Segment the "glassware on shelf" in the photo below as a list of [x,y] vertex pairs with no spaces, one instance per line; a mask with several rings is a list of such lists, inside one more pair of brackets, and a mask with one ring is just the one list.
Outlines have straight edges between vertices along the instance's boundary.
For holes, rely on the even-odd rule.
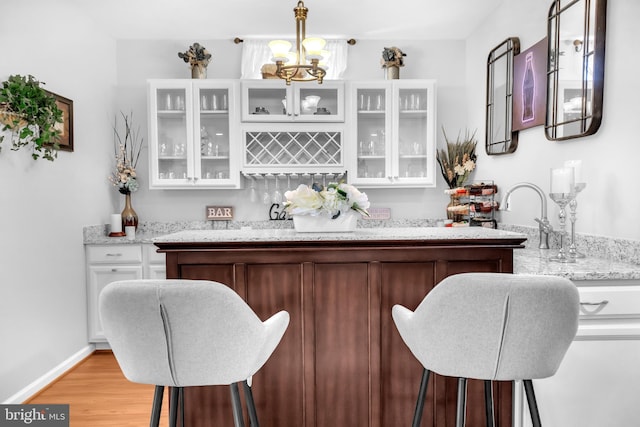
[[210,110],[209,99],[207,95],[206,94],[202,94],[201,97],[201,104],[200,106],[202,111]]
[[169,155],[170,151],[170,144],[169,144],[165,142],[161,142],[159,145],[159,154],[161,157],[165,157]]
[[181,111],[185,109],[184,96],[180,94],[177,94],[175,97],[173,108],[175,110],[179,110]]
[[575,188],[574,167],[563,167],[561,168],[552,168],[550,178],[550,190],[549,197],[559,206],[560,238],[560,247],[557,254],[549,258],[551,261],[567,263],[576,262],[575,258],[569,256],[564,247],[566,216],[566,207],[575,197]]
[[184,143],[176,143],[174,146],[174,151],[173,153],[175,157],[184,157],[184,156],[186,152],[186,147]]

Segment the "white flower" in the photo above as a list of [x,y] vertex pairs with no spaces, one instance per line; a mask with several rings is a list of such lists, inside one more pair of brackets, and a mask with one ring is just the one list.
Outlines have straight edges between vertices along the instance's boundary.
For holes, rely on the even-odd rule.
[[325,212],[326,215],[331,217],[335,216],[338,212],[345,211],[349,208],[346,205],[344,200],[340,198],[335,188],[328,189],[324,189],[319,193],[323,200],[322,208]]
[[461,176],[465,174],[465,168],[461,165],[456,165],[454,168],[454,170],[456,174]]
[[463,166],[464,170],[470,172],[474,170],[475,168],[475,162],[472,160],[467,160],[464,164]]
[[366,194],[366,193],[361,192],[355,187],[348,184],[342,183],[339,184],[339,188],[347,193],[347,202],[350,208],[360,211],[364,210],[365,211],[370,207],[370,203]]
[[285,197],[287,200],[285,206],[290,214],[302,214],[317,215],[322,207],[323,205],[323,200],[319,192],[316,191],[301,183],[296,190],[289,191],[285,192]]
[[287,212],[292,215],[311,215],[315,216],[320,215],[333,218],[341,213],[345,213],[350,210],[354,210],[364,215],[368,215],[367,209],[370,205],[366,194],[359,191],[354,186],[343,183],[330,183],[327,187],[318,191],[303,184],[302,184],[295,190],[285,192],[286,201],[284,205]]

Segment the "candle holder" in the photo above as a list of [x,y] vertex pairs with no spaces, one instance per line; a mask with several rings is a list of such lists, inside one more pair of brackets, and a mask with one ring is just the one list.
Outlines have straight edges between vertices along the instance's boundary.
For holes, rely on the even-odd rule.
[[566,232],[566,207],[573,199],[573,193],[550,193],[549,196],[560,208],[558,216],[560,225],[560,246],[557,254],[549,258],[551,261],[569,263],[576,262],[576,257],[570,257],[564,247],[564,239]]
[[550,261],[566,263],[571,263],[576,262],[575,258],[570,257],[564,247],[564,242],[566,231],[566,207],[571,201],[575,199],[574,170],[572,167],[567,167],[563,168],[552,168],[550,185],[551,189],[549,196],[559,207],[560,239],[560,247],[557,254],[549,258]]
[[575,194],[573,199],[569,203],[570,211],[571,233],[571,240],[568,251],[570,257],[574,259],[585,258],[585,254],[578,251],[575,242],[575,223],[577,219],[576,215],[577,207],[577,194],[582,191],[586,187],[586,183],[580,182],[582,183],[576,183],[574,191]]

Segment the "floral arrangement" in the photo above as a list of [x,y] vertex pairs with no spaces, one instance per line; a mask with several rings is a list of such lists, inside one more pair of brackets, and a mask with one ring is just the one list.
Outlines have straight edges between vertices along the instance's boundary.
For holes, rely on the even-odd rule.
[[206,67],[209,63],[212,56],[205,47],[196,42],[186,51],[184,53],[180,52],[178,54],[179,58],[183,59],[185,63],[189,63],[191,67],[197,66],[201,66]]
[[399,48],[395,47],[386,48],[386,46],[383,50],[382,55],[381,64],[383,68],[386,68],[394,66],[399,67],[405,66],[404,65],[403,57],[407,56]]
[[284,206],[287,213],[291,215],[300,215],[323,216],[333,219],[337,218],[341,214],[353,210],[363,215],[368,216],[369,214],[367,210],[370,206],[366,193],[361,192],[354,186],[341,182],[341,183],[329,183],[326,188],[318,184],[314,184],[310,187],[303,184],[299,185],[297,189],[285,192],[285,199]]
[[468,131],[466,131],[463,139],[459,134],[456,142],[450,142],[443,128],[444,137],[447,146],[446,150],[444,149],[437,150],[436,155],[441,171],[443,177],[450,189],[461,187],[468,178],[470,173],[475,169],[477,157],[475,153],[477,142],[475,139],[475,130],[470,136]]
[[120,193],[125,195],[130,194],[138,190],[139,186],[135,169],[140,156],[143,143],[143,139],[139,137],[139,129],[133,129],[133,113],[126,115],[121,112],[124,123],[124,129],[122,135],[118,130],[118,122],[117,115],[113,125],[116,166],[116,170],[109,178],[110,182],[116,187]]

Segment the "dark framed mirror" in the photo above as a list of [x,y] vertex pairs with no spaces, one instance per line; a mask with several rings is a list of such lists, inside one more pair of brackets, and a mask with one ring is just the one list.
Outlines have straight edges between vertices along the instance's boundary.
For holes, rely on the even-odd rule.
[[595,134],[600,127],[602,116],[605,51],[606,0],[554,0],[549,10],[548,19],[548,50],[549,54],[547,68],[547,107],[545,125],[545,133],[548,140],[563,140]]
[[510,37],[496,47],[489,53],[487,61],[487,76],[485,150],[488,155],[495,155],[511,153],[516,150],[518,142],[518,132],[512,130],[513,94],[513,76],[514,56],[520,53],[520,43],[518,37]]

